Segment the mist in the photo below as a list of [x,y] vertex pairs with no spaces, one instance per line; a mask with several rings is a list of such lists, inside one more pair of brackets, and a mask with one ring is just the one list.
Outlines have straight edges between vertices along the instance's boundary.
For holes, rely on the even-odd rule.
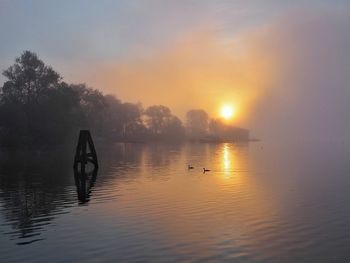
[[335,12],[313,13],[308,12],[292,14],[269,28],[265,32],[260,43],[260,48],[264,49],[267,57],[273,61],[275,68],[275,77],[272,81],[270,89],[256,104],[254,113],[248,118],[251,124],[262,137],[271,139],[284,138],[293,139],[340,140],[349,139],[350,125],[347,115],[350,109],[348,99],[350,94],[349,83],[350,55],[349,50],[350,46],[349,11]]
[[0,234],[0,258],[7,262],[100,262],[307,262],[350,262],[350,175],[350,102],[350,0],[250,0],[132,0],[59,0],[0,0]]
[[[112,94],[123,101],[142,104],[144,108],[154,105],[165,105],[185,123],[186,112],[192,109],[204,109],[212,119],[220,117],[220,109],[224,103],[233,103],[236,113],[230,124],[250,129],[253,136],[265,140],[292,139],[349,140],[350,124],[345,115],[350,111],[347,101],[349,95],[349,50],[350,44],[349,9],[346,3],[341,1],[330,4],[323,1],[303,3],[286,2],[282,4],[269,1],[263,4],[259,3],[208,1],[182,3],[156,2],[153,8],[147,1],[140,5],[124,3],[112,5],[118,15],[107,12],[111,7],[106,3],[97,9],[90,2],[87,6],[88,14],[76,16],[74,9],[79,7],[77,2],[65,16],[68,20],[62,20],[62,15],[69,5],[41,6],[36,2],[28,12],[22,7],[17,9],[8,3],[2,5],[4,25],[1,32],[9,41],[2,50],[1,66],[4,70],[21,51],[29,49],[37,53],[60,73],[68,83],[84,83],[107,94]],[[8,13],[20,21],[25,18],[31,22],[12,24],[5,19]],[[102,21],[86,20],[88,15],[105,13],[105,17]],[[31,34],[21,34],[30,27],[39,28]],[[46,25],[40,22],[48,15],[53,18]],[[12,27],[21,35],[7,32]],[[36,13],[40,8],[45,9],[48,13]],[[132,19],[127,19],[123,13],[127,13]],[[2,76],[0,82],[6,81]]]
[[190,108],[203,108],[213,117],[218,117],[220,105],[231,100],[237,109],[237,114],[232,124],[249,128],[255,136],[266,140],[287,139],[310,140],[308,139],[343,140],[349,138],[350,122],[345,118],[350,109],[347,102],[349,95],[349,49],[350,45],[349,12],[336,10],[318,12],[297,10],[276,18],[272,22],[246,30],[232,36],[227,35],[213,26],[199,27],[196,32],[180,36],[170,44],[153,52],[135,55],[115,62],[102,62],[89,70],[82,71],[78,75],[92,86],[98,87],[127,101],[141,102],[146,105],[159,104],[167,105],[182,119]]

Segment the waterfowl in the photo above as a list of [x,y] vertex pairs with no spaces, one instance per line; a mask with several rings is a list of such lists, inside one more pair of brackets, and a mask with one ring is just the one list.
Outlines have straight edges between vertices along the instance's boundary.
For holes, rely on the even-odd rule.
[[208,172],[211,170],[204,168],[203,169],[203,173]]
[[188,170],[193,169],[194,169],[194,167],[190,165],[188,165]]

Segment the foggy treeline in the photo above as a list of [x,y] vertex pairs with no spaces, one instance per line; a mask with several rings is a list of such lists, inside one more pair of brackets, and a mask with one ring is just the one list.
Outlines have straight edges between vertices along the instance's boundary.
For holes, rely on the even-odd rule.
[[[135,103],[123,102],[113,95],[104,95],[101,91],[87,87],[85,84],[67,84],[56,71],[39,59],[35,53],[26,50],[16,59],[14,64],[2,72],[7,79],[0,89],[0,145],[5,146],[36,145],[56,145],[72,141],[81,129],[90,129],[94,137],[100,138],[109,141],[149,141],[158,140],[162,141],[201,140],[235,139],[225,135],[232,134],[232,129],[219,120],[210,119],[207,113],[203,110],[191,110],[187,112],[185,124],[164,105],[154,105],[144,109],[141,103]],[[236,139],[248,139],[247,130],[235,128]]]

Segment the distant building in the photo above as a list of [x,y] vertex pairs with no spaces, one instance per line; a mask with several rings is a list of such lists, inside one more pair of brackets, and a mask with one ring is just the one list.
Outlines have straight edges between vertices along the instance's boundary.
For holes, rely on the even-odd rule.
[[223,130],[219,131],[217,135],[218,137],[225,141],[248,141],[249,139],[249,130],[242,128],[231,126],[226,126]]
[[227,125],[222,122],[218,120],[212,120],[210,124],[209,125],[209,133],[208,140],[219,141],[248,141],[249,139],[249,130],[243,128]]

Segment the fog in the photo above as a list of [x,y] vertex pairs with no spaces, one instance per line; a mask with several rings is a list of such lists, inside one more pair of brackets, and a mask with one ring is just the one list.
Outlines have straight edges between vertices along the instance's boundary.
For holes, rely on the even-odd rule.
[[[1,51],[3,55],[2,69],[6,68],[15,56],[28,49],[38,53],[48,64],[53,66],[70,83],[84,83],[107,94],[112,94],[122,101],[142,104],[144,108],[154,105],[165,105],[184,122],[187,110],[203,109],[213,118],[219,117],[220,107],[226,103],[233,103],[236,113],[230,124],[250,129],[252,136],[266,140],[288,139],[307,140],[349,140],[350,124],[347,115],[350,109],[347,102],[349,95],[350,49],[349,8],[345,2],[338,1],[332,5],[323,1],[303,3],[287,2],[281,5],[271,1],[265,5],[255,2],[249,4],[220,1],[204,1],[201,5],[194,1],[186,4],[156,1],[153,8],[145,2],[141,5],[120,3],[118,14],[125,11],[130,17],[120,16],[116,17],[106,10],[111,3],[105,3],[95,12],[91,2],[86,6],[90,14],[107,12],[101,21],[92,20],[83,27],[86,16],[75,16],[74,5],[67,15],[72,26],[68,31],[55,8],[33,4],[32,9],[23,17],[30,18],[30,25],[41,29],[41,34],[37,36],[37,31],[23,36],[25,40],[21,39],[22,34],[7,34],[8,28],[15,28],[14,32],[22,32],[27,25],[14,24],[2,26],[2,34],[12,40]],[[52,13],[53,20],[46,26],[37,19],[33,19],[33,12],[45,17]],[[62,48],[57,45],[57,39],[73,34],[75,39],[67,38]],[[59,34],[51,40],[49,25]],[[49,11],[45,15],[38,12],[35,8]],[[42,37],[46,37],[49,44],[45,47]],[[68,7],[64,3],[58,10]],[[19,15],[25,10],[21,7]]]
[[348,100],[350,93],[350,70],[350,30],[348,26],[350,21],[349,11],[313,13],[308,12],[291,14],[266,30],[260,43],[260,47],[266,51],[266,56],[274,62],[275,68],[274,78],[269,92],[257,102],[254,113],[250,118],[250,122],[257,132],[264,138],[315,139],[338,140],[349,139],[350,123],[347,116],[350,111]]
[[152,53],[132,57],[113,63],[102,63],[97,67],[81,74],[92,86],[100,86],[126,100],[141,101],[147,105],[158,103],[167,105],[182,118],[189,108],[204,108],[212,117],[217,117],[219,106],[228,101],[233,102],[238,112],[232,124],[250,128],[254,136],[264,139],[290,139],[307,140],[311,139],[342,140],[349,138],[350,130],[350,123],[346,116],[350,109],[347,102],[350,94],[349,83],[350,47],[349,12],[336,10],[318,12],[298,10],[277,18],[270,23],[243,31],[233,37],[228,37],[214,27],[200,27],[197,31],[187,35],[183,35],[164,48]]

